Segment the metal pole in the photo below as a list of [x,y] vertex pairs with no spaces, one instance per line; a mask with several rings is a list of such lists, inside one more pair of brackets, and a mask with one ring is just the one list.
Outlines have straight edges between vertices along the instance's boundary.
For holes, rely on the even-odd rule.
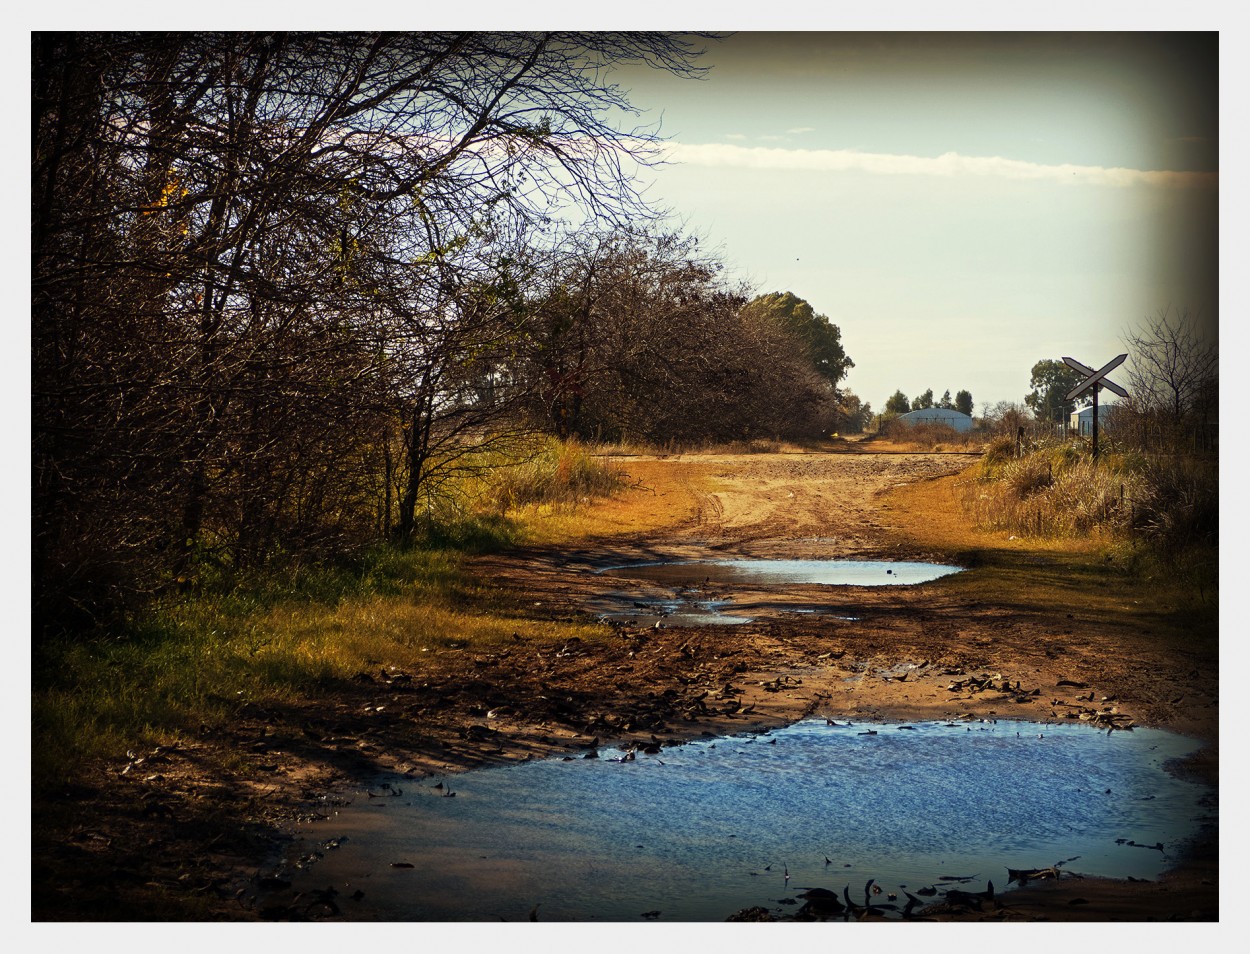
[[1092,422],[1092,455],[1094,460],[1097,461],[1099,454],[1098,433],[1099,435],[1098,420],[1098,395],[1100,388],[1096,383],[1093,389]]

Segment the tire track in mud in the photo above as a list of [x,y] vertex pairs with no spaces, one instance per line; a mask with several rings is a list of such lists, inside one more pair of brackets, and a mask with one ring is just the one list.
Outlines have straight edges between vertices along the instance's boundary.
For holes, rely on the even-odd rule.
[[[664,596],[662,588],[599,573],[609,567],[641,562],[690,561],[711,557],[812,560],[906,558],[897,545],[884,539],[880,494],[901,484],[957,473],[968,465],[967,455],[916,454],[804,453],[760,455],[684,455],[664,458],[661,472],[654,468],[660,459],[647,459],[650,494],[684,497],[690,502],[667,527],[593,542],[577,549],[535,548],[475,560],[481,574],[571,613],[600,614],[605,605],[622,598],[644,601]],[[798,602],[823,600],[809,591]]]
[[698,501],[692,523],[670,529],[671,542],[687,544],[701,540],[717,551],[738,548],[743,555],[787,555],[796,545],[807,547],[818,541],[821,552],[813,557],[838,559],[881,551],[878,495],[902,483],[957,473],[969,463],[966,455],[928,455],[812,454],[729,455],[675,462],[675,466],[691,466],[703,471],[712,489],[692,489]]

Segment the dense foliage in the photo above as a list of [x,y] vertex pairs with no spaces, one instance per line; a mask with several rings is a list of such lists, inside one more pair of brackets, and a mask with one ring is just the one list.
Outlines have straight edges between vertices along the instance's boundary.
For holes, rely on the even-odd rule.
[[903,391],[898,390],[887,399],[884,409],[885,413],[898,415],[906,413],[911,410],[911,404]]
[[809,303],[790,292],[775,292],[757,297],[748,303],[745,310],[747,320],[756,325],[771,325],[786,332],[802,344],[806,356],[817,372],[836,388],[854,364],[843,348],[840,329],[825,316],[815,312]]
[[1030,391],[1025,397],[1025,403],[1033,412],[1036,419],[1049,423],[1066,423],[1069,416],[1076,408],[1076,402],[1066,398],[1067,392],[1082,380],[1082,375],[1059,359],[1042,359],[1031,368]]
[[386,538],[410,541],[428,530],[448,492],[476,469],[528,457],[539,434],[651,440],[717,440],[821,433],[837,418],[837,382],[849,366],[836,328],[791,294],[781,315],[753,313],[746,289],[728,287],[694,242],[659,228],[628,170],[656,158],[656,130],[617,126],[634,108],[607,76],[621,63],[697,77],[698,36],[630,33],[264,34],[32,34],[32,525],[36,629],[92,626],[171,587],[190,586],[200,577],[312,557],[339,556]]
[[[743,289],[726,287],[718,263],[701,255],[696,241],[667,233],[616,230],[577,238],[540,278],[541,292],[529,301],[530,318],[524,375],[539,384],[529,395],[534,411],[559,435],[599,441],[688,442],[816,436],[826,432],[837,416],[837,392],[816,364],[806,342],[783,317],[754,308]],[[825,322],[835,340],[839,332]]]

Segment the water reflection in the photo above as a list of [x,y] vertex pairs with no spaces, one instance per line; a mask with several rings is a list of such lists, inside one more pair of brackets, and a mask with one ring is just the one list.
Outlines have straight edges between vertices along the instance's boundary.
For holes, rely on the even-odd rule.
[[[618,591],[601,596],[590,605],[603,619],[626,619],[645,625],[683,626],[734,625],[753,621],[752,611],[735,608],[735,589],[811,584],[830,586],[913,586],[961,571],[957,566],[913,562],[824,560],[726,560],[637,563],[599,569],[597,573],[671,587],[674,595],[661,597]],[[813,613],[811,606],[787,604],[784,600],[755,603],[756,611]],[[855,618],[833,615],[840,620]]]
[[960,890],[1007,889],[1007,869],[1043,868],[1073,858],[1067,869],[1094,876],[1156,878],[1181,840],[1197,832],[1203,788],[1168,776],[1161,765],[1196,748],[1182,737],[1147,728],[1107,735],[1087,727],[1003,722],[995,724],[832,725],[810,720],[764,736],[722,738],[625,757],[605,749],[600,759],[553,760],[454,776],[455,799],[431,780],[394,780],[399,797],[363,800],[308,831],[309,844],[338,837],[346,840],[297,877],[294,890],[335,886],[344,900],[339,905],[345,917],[398,920],[525,920],[536,905],[542,920],[721,920],[736,910],[760,904],[780,916],[794,913],[801,892],[814,888],[850,893],[859,902],[868,878],[887,893]]
[[679,585],[695,585],[701,583],[756,585],[801,584],[816,584],[832,586],[869,586],[914,585],[959,572],[959,567],[939,564],[912,562],[827,560],[747,560],[743,559],[635,564],[605,568],[597,572],[616,576]]

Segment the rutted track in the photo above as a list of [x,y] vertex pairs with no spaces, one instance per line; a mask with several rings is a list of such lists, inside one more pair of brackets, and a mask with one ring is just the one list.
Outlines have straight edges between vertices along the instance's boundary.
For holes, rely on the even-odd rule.
[[[594,570],[633,561],[718,556],[960,561],[917,545],[902,532],[883,492],[902,484],[958,473],[973,461],[969,456],[850,452],[625,459],[633,484],[628,507],[654,506],[660,516],[645,533],[605,533],[572,551],[541,548],[479,558],[470,569],[500,594],[500,612],[553,623],[551,637],[501,646],[448,646],[429,653],[412,673],[380,669],[282,706],[241,705],[230,726],[157,753],[140,753],[135,765],[93,767],[59,807],[66,821],[49,828],[35,812],[35,918],[150,917],[154,900],[229,919],[313,916],[292,898],[267,901],[260,885],[276,862],[262,857],[296,818],[320,817],[336,797],[355,792],[377,771],[426,776],[528,758],[580,753],[587,747],[757,730],[811,714],[847,719],[1058,718],[1112,707],[1138,721],[1194,733],[1209,744],[1195,768],[1211,780],[1218,776],[1218,660],[1211,650],[1163,644],[1129,612],[1075,613],[1015,591],[971,596],[958,575],[915,587],[787,587],[787,601],[804,600],[824,613],[760,612],[752,625],[675,629],[606,624],[596,639],[566,641],[553,622],[590,619],[597,594],[622,583]],[[1177,876],[1156,884],[1071,882],[1031,887],[994,917],[1098,920],[1218,917],[1214,850],[1198,854]],[[229,773],[205,771],[225,754],[235,761]],[[1075,895],[1091,902],[1071,908]]]

